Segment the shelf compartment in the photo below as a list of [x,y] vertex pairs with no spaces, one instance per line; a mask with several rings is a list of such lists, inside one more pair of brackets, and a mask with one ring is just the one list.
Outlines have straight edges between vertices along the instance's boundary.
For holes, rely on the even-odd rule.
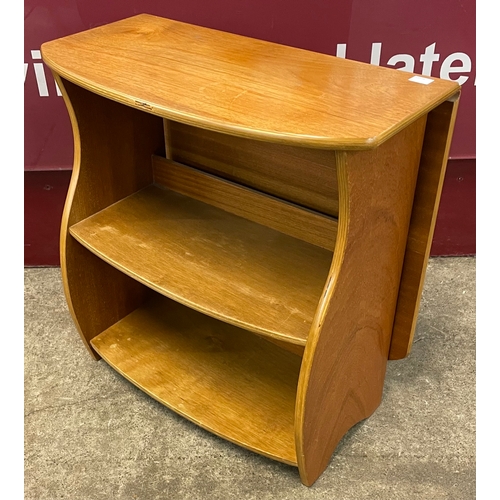
[[70,232],[78,241],[105,261],[163,295],[215,318],[262,335],[300,345],[305,345],[316,308],[325,284],[332,258],[332,252],[297,239],[170,190],[151,185],[71,227]]
[[297,465],[294,436],[295,401],[301,358],[278,347],[251,333],[209,317],[156,294],[155,297],[93,339],[90,343],[106,362],[131,382],[161,403],[205,429],[248,449],[291,465]]

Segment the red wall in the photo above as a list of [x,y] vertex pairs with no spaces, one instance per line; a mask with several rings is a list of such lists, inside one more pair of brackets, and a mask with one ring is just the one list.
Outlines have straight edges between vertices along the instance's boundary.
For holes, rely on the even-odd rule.
[[25,265],[58,265],[58,229],[73,156],[72,133],[66,109],[49,72],[38,58],[40,46],[43,42],[143,12],[316,51],[396,68],[406,67],[411,71],[455,80],[459,78],[462,85],[462,95],[432,251],[432,255],[475,255],[475,0],[381,0],[377,1],[347,0],[343,1],[313,0],[301,2],[285,0],[182,0],[126,0],[105,2],[94,0],[25,0]]

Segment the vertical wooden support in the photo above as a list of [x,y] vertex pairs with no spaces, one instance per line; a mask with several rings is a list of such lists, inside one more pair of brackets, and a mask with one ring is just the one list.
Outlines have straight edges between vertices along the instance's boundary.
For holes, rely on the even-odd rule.
[[88,343],[92,338],[136,308],[143,301],[147,288],[110,266],[83,247],[68,232],[69,227],[144,187],[152,182],[151,154],[163,151],[162,119],[125,106],[97,95],[67,81],[54,74],[70,114],[74,138],[74,161],[73,172],[62,218],[60,242],[61,264],[64,288],[71,313],[84,343],[94,357],[99,358]]
[[163,119],[164,138],[165,150],[165,155],[166,159],[171,160],[173,159],[172,150],[172,143],[171,124],[172,124],[171,120],[167,119]]
[[414,193],[426,120],[425,115],[375,150],[349,153],[337,152],[337,169],[340,207],[338,235],[331,270],[306,345],[299,382],[296,409],[296,442],[299,471],[303,483],[310,486],[325,469],[338,442],[349,428],[372,413],[381,401],[386,366]]
[[430,112],[428,116],[414,200],[398,300],[389,355],[389,359],[401,359],[407,356],[410,352],[416,326],[419,308],[439,205],[458,106],[458,94],[455,100],[445,102]]

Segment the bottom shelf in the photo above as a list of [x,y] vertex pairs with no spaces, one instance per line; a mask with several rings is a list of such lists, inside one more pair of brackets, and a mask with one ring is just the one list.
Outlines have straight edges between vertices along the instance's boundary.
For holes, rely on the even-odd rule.
[[166,406],[202,427],[230,441],[271,458],[293,465],[297,465],[294,436],[295,401],[301,357],[283,350],[264,339],[244,330],[209,317],[164,297],[157,296],[94,338],[90,343],[104,360],[130,381]]

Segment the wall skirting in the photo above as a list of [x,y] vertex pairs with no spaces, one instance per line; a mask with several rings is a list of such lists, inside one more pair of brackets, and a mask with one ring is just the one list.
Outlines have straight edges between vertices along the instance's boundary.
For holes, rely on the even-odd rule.
[[[24,193],[25,197],[25,245],[24,262],[26,267],[59,266],[59,228],[65,199],[71,175],[71,170],[54,170],[48,171],[38,170],[36,171],[25,171]],[[448,164],[431,252],[431,256],[453,256],[476,255],[476,159],[451,159]]]

